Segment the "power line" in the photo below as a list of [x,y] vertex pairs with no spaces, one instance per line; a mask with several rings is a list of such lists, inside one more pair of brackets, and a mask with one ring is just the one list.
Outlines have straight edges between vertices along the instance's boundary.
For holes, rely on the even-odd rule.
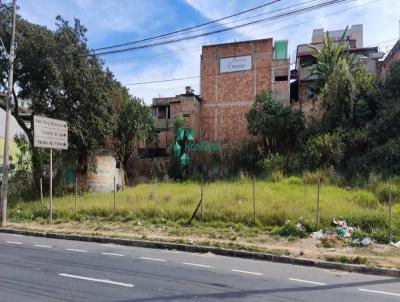
[[201,76],[187,76],[189,77],[176,78],[170,79],[158,80],[154,81],[140,82],[125,84],[126,85],[130,85],[128,86],[135,85],[140,85],[154,83],[169,82],[173,81],[177,81],[189,79],[199,78]]
[[189,40],[201,37],[229,31],[240,28],[261,23],[279,19],[293,15],[299,14],[305,12],[310,11],[337,4],[353,1],[356,0],[331,0],[326,2],[287,12],[270,17],[261,19],[246,23],[230,27],[199,34],[194,35],[190,36],[153,43],[126,48],[95,53],[93,54],[100,56],[118,53],[157,46],[174,43],[182,41]]
[[[325,2],[295,10],[289,12],[276,15],[271,17],[258,20],[234,26],[234,27],[225,28],[192,36],[175,39],[148,44],[138,46],[130,48],[121,49],[108,51],[104,52],[96,53],[92,54],[100,56],[117,53],[130,51],[140,49],[162,45],[175,43],[180,41],[189,40],[203,36],[211,35],[228,31],[263,22],[277,20],[296,14],[298,14],[318,9],[324,7],[342,3],[350,2],[356,0],[331,0],[326,2]],[[21,63],[39,62],[47,59],[47,57],[36,60],[20,60]],[[53,60],[55,58],[50,58]]]
[[[143,57],[139,57],[127,58],[114,61],[105,63],[108,65],[117,65],[119,64],[133,62],[133,63],[151,60],[156,60],[178,55],[188,53],[196,52],[201,50],[202,44],[198,44],[196,48],[187,48],[179,50],[173,51],[163,54],[153,56]],[[371,4],[372,3],[380,1],[381,0],[374,0],[368,2],[345,9],[336,11],[332,13],[324,15],[320,17],[325,17],[334,15],[345,12],[349,10],[354,9]],[[309,20],[302,22],[293,24],[289,26],[282,27],[275,30],[269,31],[266,33],[272,33],[294,27],[316,21],[314,20]],[[397,39],[394,39],[386,41],[378,42],[376,43],[379,45],[383,43],[392,41]],[[254,37],[265,36],[265,33],[259,34]],[[253,30],[251,31],[244,31],[247,33],[255,31]],[[306,2],[302,3],[305,4]]]
[[[198,76],[191,76],[178,78],[172,79],[167,79],[152,81],[141,82],[129,83],[123,85],[129,86],[140,85],[157,83],[166,82],[177,81],[189,79],[200,78],[200,75],[196,75]],[[293,65],[296,63],[279,63],[281,64],[276,64],[265,66],[253,68],[252,70],[264,69],[269,68],[283,66]],[[220,75],[219,73],[212,75],[215,76]]]
[[157,39],[184,32],[201,27],[228,19],[234,17],[253,11],[276,3],[282,1],[280,0],[275,0],[249,9],[239,12],[232,15],[213,20],[205,23],[193,26],[175,31],[163,34],[156,36],[143,39],[124,43],[115,45],[108,46],[100,48],[94,49],[94,51],[102,50],[120,47],[134,44],[138,44],[138,43],[152,40]]

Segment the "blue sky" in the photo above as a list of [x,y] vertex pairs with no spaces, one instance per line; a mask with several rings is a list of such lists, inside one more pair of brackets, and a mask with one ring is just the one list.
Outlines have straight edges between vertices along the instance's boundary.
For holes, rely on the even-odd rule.
[[[183,42],[103,57],[106,63],[122,84],[150,81],[199,75],[201,45],[272,37],[276,40],[289,39],[290,53],[293,62],[296,44],[310,42],[313,28],[341,29],[348,25],[360,23],[364,24],[364,46],[380,46],[384,52],[392,45],[399,36],[400,0],[357,0],[346,4],[333,6],[272,23],[264,23],[213,36],[209,36]],[[51,29],[55,29],[55,17],[59,14],[71,22],[75,16],[88,28],[88,42],[91,49],[153,36],[216,19],[271,1],[265,0],[151,0],[16,0],[20,8],[19,13],[29,21],[43,25]],[[151,102],[152,97],[163,96],[172,96],[183,91],[186,85],[192,85],[198,94],[199,90],[199,78],[186,80],[152,84],[128,86],[132,94],[144,98],[147,103]],[[309,1],[280,0],[280,2],[238,18],[246,17]],[[312,3],[317,3],[323,0],[316,0]]]

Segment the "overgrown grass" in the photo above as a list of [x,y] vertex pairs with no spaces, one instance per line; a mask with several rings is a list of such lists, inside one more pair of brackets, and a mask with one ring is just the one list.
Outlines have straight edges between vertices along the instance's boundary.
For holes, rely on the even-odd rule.
[[[116,211],[114,211],[113,193],[103,194],[87,193],[77,198],[77,215],[74,214],[75,196],[55,197],[53,203],[53,219],[57,222],[64,222],[70,220],[76,220],[81,221],[90,220],[127,222],[133,220],[152,220],[160,222],[171,221],[183,225],[190,218],[200,199],[201,187],[199,183],[190,181],[181,183],[173,183],[143,184],[125,190],[116,194]],[[284,226],[289,219],[294,223],[301,221],[309,232],[315,228],[317,191],[316,185],[303,183],[301,179],[290,177],[277,182],[256,181],[255,190],[256,226]],[[323,184],[321,189],[320,208],[321,226],[327,228],[331,227],[333,218],[347,220],[349,225],[356,226],[367,233],[385,236],[387,225],[387,217],[388,209],[386,204],[380,204],[372,193],[364,190],[350,190],[331,185]],[[217,224],[236,223],[253,226],[253,199],[252,182],[245,178],[232,182],[226,182],[220,181],[204,184],[203,194],[204,198],[202,218],[204,222]],[[24,203],[19,203],[9,210],[9,216],[12,221],[36,221],[45,223],[48,216],[48,209],[41,206],[39,201]],[[400,236],[400,205],[396,205],[393,209],[393,228],[395,236]],[[201,217],[199,209],[196,219],[200,221]],[[50,200],[44,199],[47,207]]]

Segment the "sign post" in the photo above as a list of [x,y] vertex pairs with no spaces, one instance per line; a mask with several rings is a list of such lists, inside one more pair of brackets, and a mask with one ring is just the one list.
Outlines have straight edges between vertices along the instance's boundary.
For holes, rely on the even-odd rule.
[[49,222],[52,223],[53,206],[52,203],[52,196],[53,162],[53,149],[58,150],[68,150],[68,127],[66,122],[61,120],[53,119],[41,116],[34,116],[34,147],[50,149],[50,170],[49,168],[50,186],[49,190],[50,198],[50,211]]

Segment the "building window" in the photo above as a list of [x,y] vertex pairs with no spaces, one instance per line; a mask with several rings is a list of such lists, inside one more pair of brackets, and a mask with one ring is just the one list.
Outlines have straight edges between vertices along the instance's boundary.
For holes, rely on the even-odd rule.
[[300,66],[304,68],[304,67],[308,67],[313,65],[317,63],[317,62],[316,58],[312,57],[304,57],[306,58],[302,58],[300,62]]
[[284,76],[275,76],[275,81],[288,81],[288,76],[286,75],[282,75]]
[[307,95],[308,99],[314,99],[316,96],[316,89],[313,85],[309,85],[308,87],[307,85]]
[[158,119],[170,119],[170,106],[168,105],[164,106],[159,106],[158,109],[158,116],[157,114]]

